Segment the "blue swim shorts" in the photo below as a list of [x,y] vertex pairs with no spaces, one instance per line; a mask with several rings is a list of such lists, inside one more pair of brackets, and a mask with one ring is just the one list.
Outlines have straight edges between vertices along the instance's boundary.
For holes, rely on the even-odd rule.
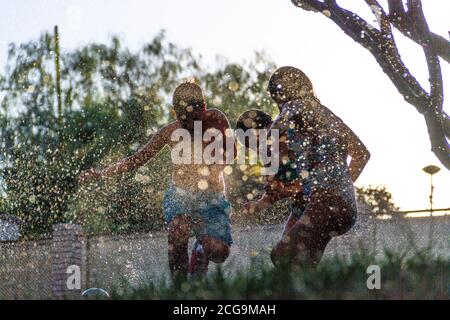
[[166,225],[168,224],[177,216],[183,215],[192,217],[194,224],[194,235],[198,238],[205,235],[222,241],[228,245],[232,244],[230,220],[231,205],[223,193],[218,192],[204,191],[199,190],[194,192],[185,190],[172,184],[165,193],[163,201],[163,206]]

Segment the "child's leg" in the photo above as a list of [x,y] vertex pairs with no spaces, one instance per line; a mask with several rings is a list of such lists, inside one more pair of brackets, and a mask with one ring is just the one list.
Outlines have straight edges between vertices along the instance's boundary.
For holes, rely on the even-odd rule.
[[229,255],[229,246],[220,240],[215,239],[204,235],[201,239],[197,240],[195,244],[192,252],[190,261],[189,266],[189,274],[196,276],[202,276],[206,275],[208,269],[209,261],[213,261],[215,263],[220,263],[224,262]]
[[209,261],[212,261],[216,263],[223,263],[229,255],[232,242],[230,220],[229,215],[230,205],[223,195],[219,195],[218,197],[210,207],[205,208],[202,212],[202,219],[198,220],[195,220],[194,227],[196,231],[198,243],[201,245],[200,249],[194,249],[193,254],[191,257],[190,270],[190,274],[204,275],[206,274]]
[[271,256],[272,262],[276,265],[282,263],[293,263],[314,264],[320,261],[321,258],[326,246],[331,239],[331,237],[322,232],[319,228],[314,228],[310,226],[308,217],[305,215],[298,220],[296,224],[285,233],[282,240],[272,249]]
[[284,227],[283,233],[282,236],[284,237],[291,228],[297,223],[304,211],[308,203],[307,199],[305,199],[303,192],[296,192],[293,197],[293,201],[291,209],[291,212],[287,221]]
[[169,223],[168,246],[169,265],[172,277],[174,279],[180,276],[187,277],[189,259],[188,252],[188,243],[190,235],[191,223],[191,218],[188,216],[177,216]]
[[299,219],[299,218],[292,213],[291,213],[288,218],[284,227],[282,236],[284,237],[291,228],[296,224]]
[[204,249],[200,241],[197,239],[194,244],[191,255],[189,264],[189,268],[188,272],[190,276],[198,277],[202,277],[206,275],[208,270],[209,260],[205,253]]
[[310,202],[304,213],[294,226],[287,232],[280,243],[276,246],[272,252],[272,260],[277,264],[280,260],[285,259],[292,263],[303,264],[315,264],[319,262],[324,252],[327,245],[333,236],[341,235],[349,230],[354,223],[356,214],[345,201],[343,201],[341,195],[334,195],[325,190],[314,193],[311,197]]
[[222,241],[208,236],[204,236],[202,240],[203,247],[205,251],[206,256],[212,261],[215,263],[222,263],[228,258],[230,251],[230,247]]

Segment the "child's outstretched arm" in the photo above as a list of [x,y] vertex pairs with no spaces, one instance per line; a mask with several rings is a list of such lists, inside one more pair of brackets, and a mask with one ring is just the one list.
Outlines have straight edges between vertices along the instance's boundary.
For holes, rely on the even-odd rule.
[[[300,181],[294,181],[288,184],[281,182],[277,173],[276,175],[268,177],[266,185],[264,187],[265,192],[259,200],[254,202],[248,202],[244,207],[244,209],[251,213],[265,209],[281,199],[291,197],[296,193],[302,191],[302,187]],[[271,150],[272,155],[281,159],[289,156],[289,150],[287,138],[287,130],[293,121],[289,115],[290,109],[288,108],[283,110],[279,116],[273,122],[270,130],[278,130],[280,139],[278,149]]]
[[252,202],[248,202],[244,205],[244,209],[251,213],[261,211],[269,207],[281,199],[293,197],[297,192],[301,192],[302,188],[301,184],[298,180],[288,184],[285,184],[281,182],[276,180],[272,180],[265,185],[264,189],[265,191],[263,195],[259,200]]
[[178,124],[174,122],[159,130],[146,144],[134,154],[103,170],[99,171],[92,168],[84,171],[80,175],[79,179],[81,183],[87,182],[91,180],[97,180],[104,177],[109,177],[134,170],[145,164],[153,158],[165,145],[169,144],[172,132],[177,128]]
[[255,201],[250,201],[245,203],[244,206],[245,213],[252,214],[264,210],[272,205],[274,202],[271,196],[271,195],[266,192],[265,192],[261,198],[259,200]]
[[368,162],[370,158],[370,153],[366,147],[356,134],[338,117],[326,107],[322,106],[321,114],[321,118],[325,117],[324,123],[328,129],[333,131],[332,133],[344,139],[344,141],[347,151],[348,155],[351,157],[351,161],[349,165],[350,174],[353,181],[356,181],[365,167]]

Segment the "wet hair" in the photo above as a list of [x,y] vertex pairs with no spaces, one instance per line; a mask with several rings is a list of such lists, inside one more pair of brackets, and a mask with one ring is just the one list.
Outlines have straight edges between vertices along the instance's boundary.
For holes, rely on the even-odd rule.
[[[237,121],[236,125],[236,129],[241,129],[245,134],[247,130],[258,129],[269,129],[273,121],[270,115],[260,110],[256,109],[251,109],[246,111],[240,115]],[[243,140],[241,135],[237,135],[237,138],[240,144],[246,146],[244,147],[249,148],[249,137],[247,137]],[[257,143],[259,145],[258,140]]]
[[249,129],[268,129],[271,125],[273,120],[271,116],[265,112],[257,109],[250,109],[241,114],[238,119],[236,123],[236,129],[242,129],[244,132]]
[[314,95],[312,83],[306,75],[300,70],[294,67],[286,66],[278,69],[273,73],[269,81],[268,89],[273,100],[280,105],[293,100],[301,99],[307,96],[312,96]]
[[205,111],[206,107],[205,99],[201,88],[196,84],[192,82],[184,82],[177,87],[174,92],[173,97],[173,106],[174,110],[177,115],[184,114],[197,110],[202,109],[202,111]]

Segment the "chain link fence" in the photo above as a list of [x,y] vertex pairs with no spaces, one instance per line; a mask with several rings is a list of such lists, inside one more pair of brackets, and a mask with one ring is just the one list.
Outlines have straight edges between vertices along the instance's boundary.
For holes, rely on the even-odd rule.
[[[156,232],[130,235],[102,236],[82,236],[80,242],[83,246],[82,255],[83,289],[91,287],[100,287],[109,291],[124,285],[137,285],[150,281],[160,281],[168,278],[167,237],[165,232]],[[0,242],[0,299],[50,299],[54,297],[52,290],[52,262],[55,258],[53,239],[36,241]],[[348,234],[333,239],[325,251],[325,258],[336,254],[347,256],[358,250],[374,250],[379,256],[383,255],[385,249],[400,252],[409,251],[411,255],[417,250],[429,246],[430,219],[394,219],[386,220],[370,219],[361,214],[356,225]],[[270,226],[233,227],[234,242],[229,259],[223,265],[224,272],[233,272],[247,267],[252,257],[258,256],[268,260],[270,249],[281,236],[282,225],[268,225]],[[450,228],[450,216],[433,218],[433,253],[449,258],[450,254],[449,232]],[[215,270],[213,265],[209,270]]]
[[52,297],[51,284],[51,264],[52,242],[51,238],[46,240],[32,241],[4,242],[0,243],[0,299],[45,299]]

